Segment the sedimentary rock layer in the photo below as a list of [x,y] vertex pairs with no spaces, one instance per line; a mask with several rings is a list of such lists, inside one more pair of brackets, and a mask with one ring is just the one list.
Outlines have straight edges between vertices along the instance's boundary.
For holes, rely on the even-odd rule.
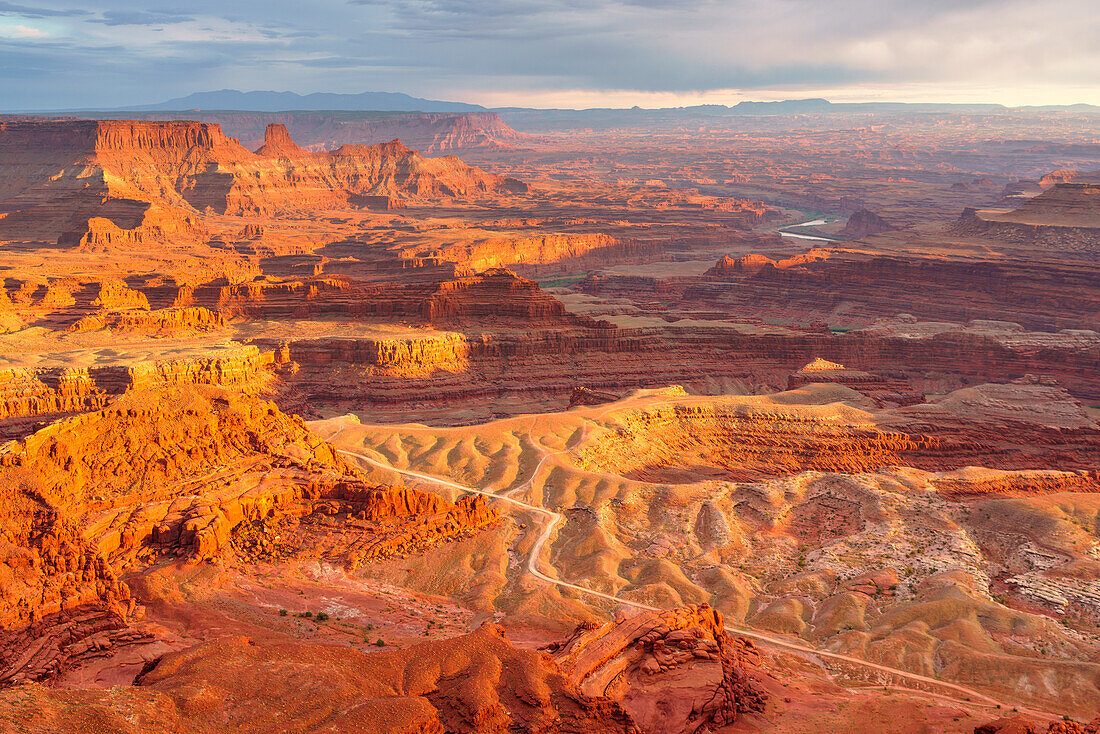
[[370,145],[400,138],[416,150],[435,155],[462,150],[506,150],[532,139],[512,129],[494,112],[439,113],[411,112],[260,112],[236,111],[213,112],[193,110],[173,113],[127,113],[127,117],[140,120],[174,120],[183,117],[220,126],[230,136],[237,138],[250,149],[262,144],[267,126],[271,124],[284,125],[299,144],[311,151],[331,150],[345,144]]
[[[0,596],[0,684],[51,677],[89,649],[81,641],[96,633],[123,630],[135,608],[128,589],[115,577],[118,569],[142,567],[159,559],[213,560],[243,554],[246,559],[273,546],[271,538],[263,537],[266,523],[289,531],[286,537],[297,553],[353,566],[379,558],[419,551],[446,540],[474,533],[498,520],[482,497],[464,498],[453,504],[437,496],[401,487],[371,486],[329,446],[310,434],[299,419],[282,414],[272,403],[213,388],[183,390],[139,391],[106,408],[55,423],[0,451],[0,483],[7,491],[0,540],[0,578],[5,579]],[[335,515],[341,518],[341,533],[334,537],[326,529]]]
[[255,154],[224,134],[217,125],[194,122],[66,121],[0,123],[0,215],[0,237],[38,239],[92,247],[133,244],[145,238],[185,237],[196,241],[204,238],[194,213],[269,215],[281,211],[355,206],[354,197],[386,197],[405,199],[476,196],[492,192],[523,191],[526,187],[520,182],[488,174],[451,157],[426,159],[396,140],[375,146],[344,145],[332,152],[309,153],[292,142],[283,125],[270,125],[264,144]]

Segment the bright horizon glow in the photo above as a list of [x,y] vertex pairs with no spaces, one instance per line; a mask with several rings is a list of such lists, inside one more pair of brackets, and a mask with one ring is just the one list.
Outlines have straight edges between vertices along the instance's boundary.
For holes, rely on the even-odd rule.
[[866,88],[775,90],[715,90],[695,92],[647,92],[632,90],[557,90],[467,91],[446,101],[474,103],[490,108],[515,107],[542,109],[583,109],[604,108],[627,109],[636,106],[645,109],[671,108],[713,104],[731,106],[743,101],[760,102],[823,98],[833,103],[993,104],[1007,107],[1093,105],[1100,106],[1100,89],[1093,87],[1029,87],[1016,89],[968,88],[946,89],[933,85],[884,89]]

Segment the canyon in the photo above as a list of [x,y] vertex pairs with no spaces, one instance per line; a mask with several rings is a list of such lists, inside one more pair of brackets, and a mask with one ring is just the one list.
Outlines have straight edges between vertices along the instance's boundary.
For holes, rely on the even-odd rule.
[[1100,215],[1092,147],[1065,147],[1091,130],[1088,115],[851,112],[707,116],[702,128],[682,125],[694,112],[632,122],[556,112],[375,113],[198,111],[0,118],[0,731],[605,732],[1014,731],[1087,732],[1100,714],[1100,292],[1092,235]]

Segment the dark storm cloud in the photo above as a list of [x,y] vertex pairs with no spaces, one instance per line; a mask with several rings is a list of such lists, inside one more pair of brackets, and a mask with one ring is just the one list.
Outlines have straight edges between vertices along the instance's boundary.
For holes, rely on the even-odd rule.
[[[147,102],[207,89],[292,89],[299,92],[385,90],[440,97],[501,90],[631,90],[643,93],[682,93],[715,90],[790,90],[843,89],[872,86],[887,90],[920,83],[992,88],[1026,84],[1100,85],[1100,19],[1091,0],[779,0],[316,0],[310,3],[273,3],[267,0],[178,0],[168,9],[153,8],[146,0],[107,0],[82,6],[74,0],[36,0],[34,7],[0,1],[0,96],[10,107],[104,105]],[[57,70],[44,78],[41,68]]]

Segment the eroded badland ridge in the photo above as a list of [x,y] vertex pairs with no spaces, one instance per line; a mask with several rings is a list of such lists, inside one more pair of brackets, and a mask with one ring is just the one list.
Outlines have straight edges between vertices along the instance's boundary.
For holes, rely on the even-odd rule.
[[704,128],[642,117],[572,123],[560,113],[257,113],[216,111],[188,120],[3,118],[0,130],[0,628],[0,731],[745,732],[874,731],[1095,732],[1100,723],[1100,197],[1088,113],[857,112],[707,119]]

